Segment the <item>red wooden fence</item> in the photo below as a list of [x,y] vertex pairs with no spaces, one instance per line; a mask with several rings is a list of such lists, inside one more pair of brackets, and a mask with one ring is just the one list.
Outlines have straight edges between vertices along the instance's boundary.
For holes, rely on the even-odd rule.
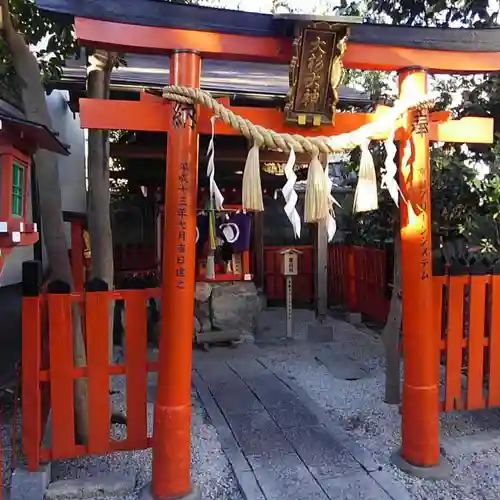
[[[294,247],[302,253],[298,257],[298,275],[293,277],[293,298],[295,303],[302,305],[314,302],[314,257],[313,246],[298,246]],[[281,246],[269,246],[264,248],[264,256],[265,290],[268,302],[271,304],[276,302],[281,303],[285,301],[285,279],[281,270],[281,263],[282,255],[279,253],[286,248],[292,248]]]
[[[339,305],[344,306],[351,312],[359,312],[374,320],[385,322],[388,313],[390,300],[387,294],[386,254],[384,250],[363,247],[340,245],[333,245],[328,247],[328,301],[330,306]],[[314,300],[314,246],[298,246],[294,247],[302,252],[299,256],[299,275],[293,278],[294,282],[293,294],[296,304],[312,304]],[[284,277],[281,272],[281,258],[280,251],[290,247],[277,246],[273,247],[265,247],[265,289],[267,298],[270,303],[283,303],[285,299]]]
[[390,300],[387,294],[388,285],[386,264],[387,256],[385,250],[355,246],[333,245],[329,247],[328,264],[328,297],[330,305],[340,305],[346,307],[349,312],[359,312],[374,320],[385,322],[389,309]]
[[[152,444],[147,432],[147,401],[148,373],[156,370],[156,363],[148,362],[147,337],[147,298],[159,296],[159,289],[126,290],[118,291],[93,291],[69,293],[67,284],[56,282],[49,285],[47,295],[34,293],[35,287],[24,286],[28,291],[23,298],[23,353],[22,366],[23,446],[30,470],[36,471],[41,461],[73,458],[79,456],[147,448]],[[110,384],[112,375],[121,375],[126,377],[126,402],[127,428],[126,439],[119,441],[110,437]],[[126,359],[123,364],[111,364],[108,332],[110,301],[123,300],[125,311],[125,339]],[[76,441],[74,419],[74,399],[75,381],[87,380],[89,432],[88,443],[79,445]],[[73,317],[79,311],[83,311],[82,320],[87,361],[85,366],[75,366],[73,359]],[[42,443],[47,413],[44,409],[43,393],[49,387],[48,402],[51,412],[51,443]],[[48,347],[48,364],[42,363],[44,347]],[[47,338],[43,334],[43,314],[47,317]]]
[[[156,363],[147,361],[147,298],[160,296],[160,289],[106,291],[103,282],[90,282],[86,292],[69,293],[67,284],[59,282],[49,284],[46,295],[40,289],[40,267],[31,262],[23,266],[22,387],[23,423],[23,446],[30,470],[37,470],[40,462],[150,447],[151,441],[147,428],[147,401],[148,373],[156,371]],[[433,276],[434,292],[434,314],[436,343],[440,345],[444,393],[442,411],[469,410],[500,406],[500,275]],[[346,304],[368,314],[378,314],[385,306],[382,276],[385,276],[383,252],[379,250],[331,246],[329,258],[331,272],[330,295],[333,300]],[[110,378],[113,374],[126,377],[127,434],[125,440],[114,440],[110,435]],[[111,363],[108,331],[110,302],[124,300],[126,361],[121,364]],[[77,443],[74,422],[74,402],[75,380],[87,379],[89,418],[89,440],[84,444]],[[81,312],[87,361],[85,366],[75,366],[73,359],[73,317]],[[300,262],[302,274],[298,278],[296,289],[303,292],[301,297],[311,297],[312,271],[312,248],[306,247]],[[274,286],[275,298],[281,291],[277,276],[281,276],[277,248],[267,248],[268,286]],[[42,442],[49,407],[51,411],[52,443]],[[369,299],[375,305],[366,305]]]
[[434,307],[435,333],[440,341],[442,369],[444,370],[444,396],[443,411],[472,410],[500,406],[500,319],[500,275],[484,275],[434,276]]

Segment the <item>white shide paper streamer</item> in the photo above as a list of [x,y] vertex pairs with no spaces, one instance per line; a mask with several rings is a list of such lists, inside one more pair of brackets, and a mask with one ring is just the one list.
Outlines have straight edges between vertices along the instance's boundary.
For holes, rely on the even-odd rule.
[[325,170],[325,176],[328,187],[330,212],[326,220],[326,227],[328,239],[328,242],[332,241],[336,233],[337,229],[337,225],[336,220],[334,216],[334,204],[340,207],[340,205],[331,193],[333,188],[333,183],[329,175],[329,168],[327,163]]
[[287,181],[283,187],[282,191],[286,204],[285,202],[284,210],[292,225],[293,230],[296,237],[300,239],[301,229],[301,219],[296,208],[296,205],[298,200],[298,196],[295,190],[295,185],[297,178],[294,169],[296,158],[295,153],[292,148],[287,163],[284,169],[284,173],[286,177]]
[[385,162],[384,164],[385,170],[381,178],[381,188],[388,190],[389,194],[396,205],[399,206],[399,198],[400,194],[404,201],[404,199],[398,183],[396,177],[398,170],[395,160],[397,153],[397,149],[395,143],[395,127],[393,127],[389,133],[385,142],[386,156]]
[[210,199],[214,199],[215,205],[215,209],[219,211],[223,209],[224,198],[219,189],[215,181],[215,149],[214,145],[215,129],[215,123],[216,117],[214,114],[211,118],[211,128],[212,126],[211,138],[208,146],[207,155],[209,157],[207,167],[207,176],[209,179],[209,183]]

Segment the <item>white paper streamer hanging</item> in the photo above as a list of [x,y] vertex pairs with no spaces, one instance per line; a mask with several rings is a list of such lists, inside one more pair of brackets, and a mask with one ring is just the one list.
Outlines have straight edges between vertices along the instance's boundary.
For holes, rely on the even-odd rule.
[[396,179],[397,171],[397,166],[395,160],[397,149],[395,145],[395,127],[392,127],[385,142],[386,155],[386,159],[384,164],[385,170],[381,178],[381,189],[387,189],[396,206],[399,206],[399,198],[400,194],[404,201],[404,198]]
[[215,210],[222,210],[223,206],[224,198],[219,189],[215,181],[215,149],[214,145],[215,129],[215,123],[216,117],[214,114],[211,118],[211,125],[212,127],[211,138],[208,146],[207,155],[209,157],[207,167],[207,176],[209,179],[209,183],[210,199],[214,199],[215,205]]
[[295,190],[295,185],[297,177],[294,171],[294,167],[296,158],[295,152],[291,150],[287,163],[284,169],[284,173],[287,179],[287,181],[283,187],[282,192],[286,202],[284,210],[292,225],[294,233],[297,238],[300,238],[301,228],[301,219],[296,209],[296,205],[298,200],[298,196]]
[[329,201],[330,214],[328,216],[326,220],[326,227],[328,239],[329,242],[332,241],[336,233],[337,228],[337,224],[334,215],[334,204],[341,207],[337,200],[333,196],[331,193],[333,187],[333,183],[329,175],[328,163],[325,169],[325,174],[327,185],[328,185]]

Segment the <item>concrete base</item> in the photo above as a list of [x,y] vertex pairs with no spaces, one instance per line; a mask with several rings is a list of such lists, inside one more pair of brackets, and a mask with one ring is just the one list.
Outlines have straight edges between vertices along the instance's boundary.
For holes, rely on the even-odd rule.
[[[201,500],[201,495],[198,489],[194,487],[192,492],[185,496],[172,498],[171,500]],[[151,485],[147,484],[141,491],[139,495],[139,500],[155,500],[151,492]],[[166,500],[165,498],[161,500]]]
[[45,493],[44,500],[79,500],[86,499],[91,500],[104,497],[107,498],[119,499],[129,496],[133,493],[136,481],[135,473],[129,476],[121,474],[108,472],[104,475],[77,479],[59,480],[50,484]]
[[350,312],[347,315],[347,320],[350,324],[355,325],[360,325],[362,322],[362,317],[361,313],[355,312],[356,313]]
[[17,468],[12,473],[11,489],[10,500],[43,500],[47,488],[51,479],[51,464],[47,463],[40,466],[39,470],[35,472],[29,472],[25,469]]
[[334,340],[334,330],[333,325],[323,324],[316,322],[307,325],[307,340],[310,342],[330,342]]
[[402,471],[410,475],[424,479],[431,480],[440,480],[444,481],[449,480],[452,473],[452,468],[450,462],[441,454],[439,462],[436,466],[428,467],[420,467],[411,464],[404,459],[401,454],[401,450],[397,450],[391,457],[391,462]]

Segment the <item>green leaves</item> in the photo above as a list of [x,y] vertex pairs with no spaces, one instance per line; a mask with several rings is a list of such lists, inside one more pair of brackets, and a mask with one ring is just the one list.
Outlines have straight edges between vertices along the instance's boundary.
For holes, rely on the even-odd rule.
[[[67,22],[67,18],[55,14],[43,13],[37,8],[33,0],[9,0],[10,7],[14,25],[23,34],[26,41],[36,53],[40,66],[44,82],[60,80],[62,69],[67,59],[77,53],[78,48],[75,40],[73,26]],[[10,55],[3,39],[0,42],[0,74],[7,87],[13,91],[19,87],[10,60]]]
[[[470,77],[454,76],[436,79],[433,86],[442,96],[435,109],[452,109],[453,119],[468,116],[495,117],[495,145],[469,145],[466,149],[459,145],[446,144],[433,145],[431,152],[431,203],[434,241],[444,241],[462,235],[468,240],[469,247],[482,254],[497,255],[500,248],[500,76],[496,74]],[[367,0],[366,19],[372,22],[391,22],[395,24],[430,26],[445,26],[490,27],[496,24],[498,17],[498,6],[496,12],[487,11],[490,3],[486,0]],[[385,191],[380,191],[380,209],[376,212],[351,216],[349,227],[351,242],[374,245],[392,241],[394,222],[398,220],[399,212]],[[370,72],[348,72],[347,79],[348,84],[360,87],[378,97],[387,93],[389,88],[387,76]],[[385,154],[380,145],[374,151],[377,165],[382,166]],[[355,169],[358,162],[355,153],[351,158],[350,168]]]

